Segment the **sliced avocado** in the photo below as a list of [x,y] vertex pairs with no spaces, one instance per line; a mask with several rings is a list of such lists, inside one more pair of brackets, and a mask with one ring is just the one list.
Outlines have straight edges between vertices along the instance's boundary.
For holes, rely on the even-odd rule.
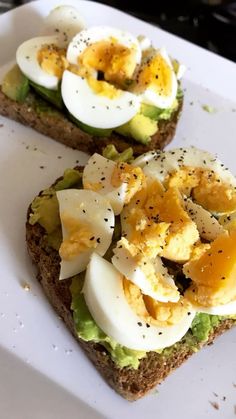
[[138,142],[143,144],[146,145],[150,142],[150,137],[156,133],[158,129],[157,122],[150,118],[140,113],[139,113],[133,117],[130,121],[125,124],[121,126],[116,128],[115,131],[120,134],[128,137],[132,137],[134,139]]
[[60,88],[59,88],[56,90],[54,90],[48,89],[35,83],[31,81],[30,80],[30,85],[36,93],[48,102],[55,106],[57,108],[61,110],[62,110],[64,106],[61,94]]
[[89,134],[94,136],[103,137],[110,136],[113,130],[114,129],[105,129],[95,128],[85,124],[80,121],[73,116],[72,114],[68,113],[68,116],[71,121],[85,132]]
[[133,151],[132,147],[130,147],[124,150],[123,152],[119,153],[116,148],[113,144],[108,144],[103,150],[103,157],[118,162],[128,162],[132,160],[133,158]]
[[149,118],[154,120],[158,120],[159,118],[159,116],[162,111],[162,109],[156,107],[151,105],[146,104],[142,104],[141,107],[141,113],[145,116]]
[[48,89],[35,83],[31,81],[30,82],[30,86],[42,97],[50,103],[57,107],[57,108],[61,110],[64,106],[62,98],[60,89],[54,90]]
[[177,109],[178,105],[178,101],[179,100],[175,99],[171,107],[166,109],[161,109],[157,107],[150,105],[146,104],[142,104],[141,107],[141,113],[146,116],[156,121],[161,120],[161,119],[166,120],[170,119],[173,112]]
[[29,90],[29,82],[28,80],[17,65],[15,65],[5,76],[2,83],[2,91],[6,96],[15,101],[20,102],[24,102],[28,94]]

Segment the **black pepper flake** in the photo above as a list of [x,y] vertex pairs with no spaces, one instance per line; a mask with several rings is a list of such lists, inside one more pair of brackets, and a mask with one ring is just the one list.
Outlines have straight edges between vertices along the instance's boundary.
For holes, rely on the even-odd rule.
[[142,324],[141,322],[137,322],[138,326],[140,326],[141,328]]
[[158,335],[162,335],[163,333],[164,332],[159,332]]
[[149,328],[150,328],[150,324],[146,323],[146,327]]
[[188,312],[187,314],[188,316],[191,315],[191,312]]
[[218,253],[223,253],[223,250],[218,250]]
[[107,178],[103,177],[99,180],[103,181]]
[[82,212],[85,213],[87,212],[83,209]]
[[108,218],[104,218],[104,221],[107,222],[108,222]]
[[92,241],[96,238],[93,236],[88,240]]

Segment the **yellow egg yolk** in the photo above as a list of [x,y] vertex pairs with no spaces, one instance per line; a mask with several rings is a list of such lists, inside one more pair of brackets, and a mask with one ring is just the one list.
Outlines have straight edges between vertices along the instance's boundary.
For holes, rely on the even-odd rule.
[[140,93],[149,88],[153,90],[158,94],[162,96],[170,96],[172,89],[172,70],[170,66],[167,62],[162,56],[161,54],[157,54],[157,55],[153,57],[148,59],[146,64],[139,70],[137,77],[137,82],[135,90]]
[[141,168],[132,166],[126,163],[118,162],[115,167],[112,174],[111,179],[111,183],[113,187],[120,187],[123,183],[127,184],[126,195],[125,200],[125,204],[127,204],[137,192],[143,188],[146,183],[145,176]]
[[236,230],[236,212],[234,212],[229,215],[224,215],[220,217],[219,218],[218,220],[221,225],[223,225],[223,227],[229,231]]
[[100,95],[108,97],[110,99],[114,99],[120,96],[122,91],[116,88],[111,84],[105,81],[98,80],[90,76],[91,77],[87,77],[87,81],[91,89],[98,95]]
[[184,269],[183,270],[186,277],[191,278],[193,282],[192,286],[186,291],[186,296],[189,300],[205,306],[213,306],[221,304],[225,304],[235,299],[236,295],[236,231],[233,231],[228,234],[223,234],[210,244],[208,249],[197,258],[190,259],[190,261],[184,265]]
[[135,48],[128,48],[118,43],[117,39],[109,39],[111,40],[97,42],[89,45],[79,57],[78,59],[78,63],[80,66],[91,70],[91,69],[103,72],[105,80],[119,85],[123,83],[127,79],[131,78],[133,74],[136,67],[135,54],[136,53]]
[[68,68],[69,65],[66,59],[66,51],[64,48],[60,48],[52,44],[53,45],[46,45],[41,48],[38,53],[37,57],[39,64],[44,71],[51,75],[58,77],[58,79],[61,79],[64,71]]
[[188,196],[192,195],[196,202],[209,211],[217,213],[228,213],[236,210],[236,191],[234,187],[222,181],[218,175],[213,171],[200,168],[195,168],[186,166],[179,169],[171,174],[165,179],[164,184],[167,188],[174,187],[178,188],[180,192]]
[[124,277],[123,280],[123,287],[126,299],[131,307],[134,311],[143,321],[149,325],[164,327],[179,323],[191,308],[190,304],[187,300],[182,297],[180,299],[177,303],[165,303],[159,302],[148,296],[142,294],[141,290],[134,284],[130,281]]
[[98,244],[89,226],[84,223],[80,223],[76,220],[66,214],[61,214],[61,221],[64,227],[68,234],[68,236],[62,243],[60,247],[59,252],[61,258],[66,261],[71,261],[73,258],[81,253],[86,251],[92,248],[96,248],[97,244]]

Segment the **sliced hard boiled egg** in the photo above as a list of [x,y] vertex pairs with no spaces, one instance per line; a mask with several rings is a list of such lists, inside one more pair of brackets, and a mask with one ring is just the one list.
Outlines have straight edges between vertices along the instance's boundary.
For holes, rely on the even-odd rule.
[[141,166],[143,169],[145,174],[153,178],[157,178],[159,181],[163,182],[167,176],[185,166],[193,168],[202,168],[205,170],[214,171],[220,178],[224,182],[232,186],[236,187],[236,179],[218,158],[206,151],[193,147],[181,148],[163,152],[149,152],[138,158],[131,164]]
[[100,195],[104,195],[110,203],[116,215],[120,214],[124,206],[141,187],[145,179],[141,169],[132,166],[125,163],[114,162],[114,161],[107,159],[100,155],[95,153],[89,160],[83,171],[83,188],[97,191]]
[[49,13],[45,20],[43,29],[42,33],[46,35],[56,35],[60,38],[60,43],[66,44],[78,33],[86,27],[84,19],[75,7],[71,6],[63,5],[55,8]]
[[65,51],[59,47],[59,38],[56,36],[41,36],[26,41],[18,47],[16,54],[16,61],[23,74],[35,83],[46,88],[54,90],[58,88],[58,83],[62,76],[65,66]]
[[192,310],[177,324],[172,326],[160,327],[151,325],[147,327],[140,317],[135,314],[125,297],[124,293],[122,277],[112,264],[106,261],[95,253],[91,257],[91,259],[87,269],[83,291],[86,303],[93,318],[100,328],[109,336],[125,347],[136,350],[150,351],[169,347],[181,339],[186,333],[190,327],[196,311]]
[[92,77],[87,79],[66,70],[63,74],[61,89],[64,103],[69,112],[77,119],[83,123],[96,128],[109,129],[122,125],[133,118],[140,108],[140,98],[131,93],[120,90],[106,82],[97,80]]
[[114,229],[114,213],[109,203],[104,197],[93,191],[73,189],[57,191],[57,197],[59,204],[60,217],[62,226],[63,241],[59,251],[61,258],[61,262],[60,279],[64,279],[70,277],[79,273],[86,269],[91,255],[95,250],[99,255],[104,255],[111,243]]
[[163,265],[161,258],[157,257],[152,261],[142,256],[140,252],[136,249],[134,245],[128,243],[127,239],[123,238],[117,243],[117,247],[113,249],[114,255],[112,258],[112,262],[119,272],[140,288],[143,294],[148,295],[156,300],[163,302],[178,302],[180,295],[173,279],[169,274],[167,269]]
[[190,217],[196,224],[200,235],[203,239],[211,241],[216,239],[217,237],[225,232],[224,228],[212,214],[201,206],[195,203],[190,199],[185,199],[185,207]]
[[154,53],[156,54],[149,56],[141,66],[137,76],[135,90],[141,97],[143,103],[155,106],[163,109],[171,107],[176,97],[178,85],[176,76],[170,59],[164,47]]
[[138,41],[136,37],[129,33],[118,29],[107,26],[96,26],[82,31],[74,37],[67,50],[67,59],[72,64],[79,64],[83,66],[90,67],[98,71],[103,71],[106,81],[111,77],[123,75],[125,78],[131,78],[137,65],[141,63],[141,49]]
[[224,316],[236,315],[236,300],[234,300],[230,302],[229,303],[215,306],[211,306],[207,307],[198,305],[194,305],[194,310],[195,308],[196,312],[204,313],[213,315]]

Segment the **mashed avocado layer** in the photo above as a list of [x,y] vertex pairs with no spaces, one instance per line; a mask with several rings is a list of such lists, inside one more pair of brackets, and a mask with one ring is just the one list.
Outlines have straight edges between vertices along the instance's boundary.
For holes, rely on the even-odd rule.
[[[71,288],[73,317],[77,333],[80,338],[86,341],[92,341],[101,344],[109,353],[113,361],[120,367],[130,367],[136,369],[139,367],[140,359],[144,358],[148,352],[131,350],[119,344],[103,332],[97,325],[90,313],[81,290],[83,282],[83,276],[73,278]],[[180,342],[178,342],[172,346],[163,350],[156,350],[161,356],[168,358],[175,351],[181,350],[183,345],[196,353],[200,348],[200,344],[206,342],[213,329],[219,325],[221,320],[226,319],[223,317],[201,313],[197,313],[193,321],[190,329]]]
[[[84,272],[73,278],[71,287],[72,303],[71,307],[76,329],[79,337],[86,341],[93,341],[100,344],[109,352],[112,359],[120,368],[129,367],[137,369],[141,359],[145,357],[147,353],[143,351],[137,351],[129,349],[119,344],[111,338],[106,335],[98,326],[92,317],[85,302],[83,295],[81,291],[84,279]],[[63,177],[52,187],[43,191],[40,196],[36,197],[31,206],[31,213],[29,219],[31,225],[38,223],[46,230],[45,239],[45,245],[58,250],[62,239],[58,205],[56,197],[56,191],[69,188],[81,188],[81,175],[77,170],[69,169],[65,171]],[[174,345],[163,350],[156,350],[160,355],[167,358],[174,352],[180,350],[184,346],[195,352],[199,349],[201,344],[207,341],[209,336],[213,329],[219,325],[221,320],[227,319],[224,317],[198,313],[195,317],[189,330],[182,340]],[[119,239],[120,234],[118,221],[116,221],[116,228],[114,234],[115,241]],[[112,255],[112,251],[108,251],[105,256],[109,260]],[[226,316],[236,320],[236,316]]]

